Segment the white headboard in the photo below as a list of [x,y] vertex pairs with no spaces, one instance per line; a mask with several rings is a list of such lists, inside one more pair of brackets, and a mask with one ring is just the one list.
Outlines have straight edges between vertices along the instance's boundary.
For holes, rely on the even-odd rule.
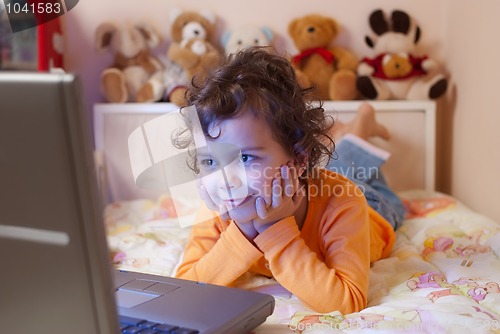
[[[375,144],[391,152],[392,156],[383,168],[384,174],[390,185],[397,191],[416,189],[435,190],[435,132],[436,104],[432,101],[369,101],[377,111],[377,118],[389,129],[392,139],[387,142],[380,139],[374,139]],[[102,157],[106,171],[105,183],[108,202],[141,198],[157,198],[163,191],[143,189],[135,185],[130,164],[128,152],[128,137],[132,131],[152,118],[157,117],[168,112],[174,112],[179,109],[176,105],[169,103],[155,103],[147,104],[128,103],[124,104],[95,104],[94,109],[94,133],[96,150],[103,153]],[[325,101],[324,106],[326,111],[333,114],[335,118],[346,121],[353,117],[358,107],[364,101]]]
[[[435,190],[436,138],[436,103],[432,101],[368,101],[376,110],[378,120],[387,127],[391,135],[391,139],[387,141],[377,138],[370,140],[376,145],[390,152],[391,156],[383,167],[383,171],[390,186],[397,191],[416,189]],[[329,101],[324,103],[324,107],[327,112],[337,115],[340,120],[346,121],[352,118],[359,105],[366,101],[352,101],[336,102]]]
[[130,200],[140,198],[149,198],[154,199],[167,191],[145,189],[140,187],[135,184],[129,157],[128,146],[128,137],[134,130],[153,118],[157,117],[169,112],[176,112],[180,108],[174,104],[168,103],[153,103],[143,104],[135,103],[113,104],[107,104],[103,103],[94,105],[94,129],[95,147],[96,151],[100,153],[100,157],[104,170],[101,184],[105,185],[105,196],[108,202],[123,200]]

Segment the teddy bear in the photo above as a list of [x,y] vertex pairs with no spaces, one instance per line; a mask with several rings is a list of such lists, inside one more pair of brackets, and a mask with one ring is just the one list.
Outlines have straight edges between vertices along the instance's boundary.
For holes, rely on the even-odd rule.
[[296,72],[299,83],[304,87],[310,86],[314,88],[315,98],[326,100],[352,100],[358,97],[356,86],[356,68],[359,61],[348,49],[332,45],[340,31],[340,26],[335,19],[317,14],[310,14],[292,20],[288,26],[288,32],[300,53],[292,57],[291,62]]
[[448,82],[438,65],[436,61],[425,55],[419,56],[415,55],[415,48],[421,37],[421,29],[410,17],[406,12],[399,10],[393,10],[389,21],[382,10],[378,9],[371,13],[369,20],[370,26],[375,35],[365,37],[366,44],[375,51],[375,58],[364,57],[360,62],[357,70],[358,76],[356,85],[361,95],[367,99],[378,100],[399,99],[416,100],[437,99],[446,92]]
[[[169,49],[167,55],[173,62],[180,65],[185,70],[187,77],[191,78],[196,83],[202,83],[209,71],[219,66],[222,61],[222,55],[211,43],[201,38],[192,38],[190,39],[184,40],[179,44],[172,44]],[[176,103],[183,105],[184,101],[179,102],[181,103]]]
[[383,57],[382,62],[382,71],[386,77],[392,79],[404,77],[408,75],[413,69],[413,65],[407,53],[402,53],[398,54],[387,54]]
[[134,102],[141,102],[141,100],[139,92],[152,76],[163,69],[161,62],[152,54],[151,50],[159,45],[161,40],[160,36],[149,23],[128,24],[121,27],[117,24],[110,22],[102,22],[96,30],[96,49],[101,52],[107,51],[114,52],[114,57],[113,64],[103,71],[100,78],[101,89],[107,102],[115,103]]
[[210,41],[213,40],[215,32],[216,16],[211,10],[206,9],[202,9],[198,11],[184,11],[179,8],[173,8],[170,13],[171,31],[171,37],[173,42],[181,43],[181,41],[193,38],[198,38]]
[[254,46],[265,47],[269,47],[273,45],[274,35],[272,31],[269,27],[265,26],[247,25],[243,25],[224,32],[221,38],[221,43],[224,49],[226,56],[237,52],[247,47]]
[[[164,64],[165,70],[154,75],[142,89],[145,102],[164,101],[169,101],[181,106],[186,105],[185,96],[186,88],[190,85],[196,70],[201,70],[203,66],[194,66],[189,63],[195,58],[202,58],[208,69],[213,64],[218,62],[213,60],[214,52],[221,53],[213,45],[208,45],[213,38],[215,31],[216,17],[213,12],[209,10],[191,11],[184,11],[178,8],[173,8],[170,13],[171,29],[170,27],[171,43],[164,57],[161,58]],[[188,60],[179,62],[179,57],[171,55],[188,54]],[[186,42],[193,39],[197,40],[190,43]],[[207,53],[205,56],[201,57],[205,50]],[[186,64],[189,68],[185,68]]]

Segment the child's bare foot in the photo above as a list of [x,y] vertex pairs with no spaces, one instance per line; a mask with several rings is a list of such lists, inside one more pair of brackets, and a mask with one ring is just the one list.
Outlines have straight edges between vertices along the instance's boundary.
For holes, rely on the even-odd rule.
[[372,137],[380,137],[386,140],[390,140],[390,135],[386,127],[376,121],[376,113],[372,106],[367,103],[362,103],[359,108],[357,114],[355,118],[351,123],[352,127],[350,130],[351,133],[365,139]]
[[348,124],[342,122],[338,120],[337,119],[334,123],[334,124],[330,131],[330,135],[335,139],[339,139],[346,134],[346,132]]
[[333,138],[339,138],[346,134],[350,133],[364,139],[368,139],[372,137],[380,137],[386,140],[390,140],[390,135],[386,127],[376,121],[375,111],[371,105],[367,103],[362,103],[359,108],[354,119],[348,123],[336,122],[332,131]]

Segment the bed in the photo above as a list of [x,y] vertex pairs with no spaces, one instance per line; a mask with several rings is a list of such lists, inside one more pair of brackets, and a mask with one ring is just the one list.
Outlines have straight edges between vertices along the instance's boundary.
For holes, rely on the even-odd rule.
[[[479,213],[473,211],[455,198],[435,191],[435,103],[430,101],[386,101],[372,103],[376,109],[380,120],[389,127],[393,137],[390,142],[376,142],[393,153],[384,169],[389,182],[402,198],[407,210],[406,219],[397,232],[397,240],[390,257],[372,264],[367,308],[358,313],[344,314],[337,312],[319,314],[309,309],[272,279],[247,275],[240,278],[236,286],[272,294],[276,300],[276,311],[254,333],[318,333],[372,331],[380,332],[449,333],[500,333],[500,224]],[[94,117],[97,160],[105,209],[104,213],[107,237],[113,265],[123,269],[163,275],[174,275],[183,253],[184,246],[189,235],[189,227],[180,227],[178,218],[193,215],[198,205],[189,200],[177,201],[167,192],[161,189],[141,189],[136,186],[128,158],[126,141],[129,133],[148,120],[167,112],[174,112],[177,108],[170,104],[159,103],[146,105],[128,104],[101,104],[94,107]],[[361,102],[325,102],[325,109],[340,119],[348,120]]]

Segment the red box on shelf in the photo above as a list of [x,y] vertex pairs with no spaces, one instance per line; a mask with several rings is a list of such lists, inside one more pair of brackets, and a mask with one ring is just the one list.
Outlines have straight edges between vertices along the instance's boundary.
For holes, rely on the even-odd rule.
[[56,68],[64,69],[64,47],[62,23],[60,18],[66,11],[64,4],[59,0],[6,0],[5,4],[0,2],[0,70],[49,71]]
[[64,50],[63,33],[61,25],[60,18],[58,18],[38,26],[37,29],[38,71],[48,71],[55,68],[59,68],[64,69]]

